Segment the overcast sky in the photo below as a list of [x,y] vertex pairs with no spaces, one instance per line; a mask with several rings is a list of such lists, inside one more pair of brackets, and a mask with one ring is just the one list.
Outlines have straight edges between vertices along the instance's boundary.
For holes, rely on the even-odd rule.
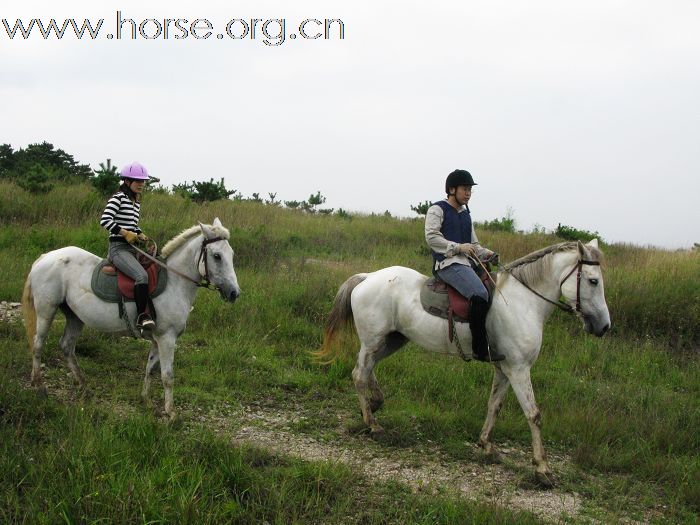
[[[0,23],[0,140],[17,148],[46,140],[95,168],[108,157],[118,166],[138,159],[165,184],[224,177],[226,186],[245,195],[275,193],[283,200],[302,200],[319,190],[327,197],[326,207],[414,216],[409,205],[442,198],[445,176],[456,167],[469,170],[478,184],[469,206],[476,221],[502,217],[511,207],[519,229],[554,228],[559,223],[598,232],[608,241],[677,248],[700,242],[700,100],[700,3],[695,1],[595,0],[571,2],[562,0],[417,2],[411,1],[211,1],[198,3],[175,1],[4,1],[0,14],[13,27],[18,17],[28,25],[31,18],[104,20],[98,39],[77,39],[70,28],[62,40],[38,35],[11,40]],[[115,34],[116,11],[138,23],[146,19],[208,19],[213,27],[210,39],[180,38],[171,22],[169,38],[107,39],[106,33]],[[256,37],[234,40],[223,31],[229,19],[285,19],[287,39],[279,45],[267,46],[258,22]],[[329,40],[291,39],[304,19],[342,19],[346,37],[340,41],[336,24]],[[156,23],[144,25],[148,37],[157,34]],[[242,36],[242,23],[231,26],[232,35]],[[279,24],[269,23],[268,34],[279,35]],[[317,33],[313,24],[306,26],[307,35]],[[131,37],[129,23],[121,28]]]

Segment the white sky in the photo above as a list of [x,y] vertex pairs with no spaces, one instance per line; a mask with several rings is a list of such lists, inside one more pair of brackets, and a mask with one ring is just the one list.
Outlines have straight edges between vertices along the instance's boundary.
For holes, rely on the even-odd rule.
[[519,229],[554,228],[559,223],[599,232],[607,240],[676,248],[700,242],[699,171],[700,161],[700,5],[697,1],[595,0],[573,2],[560,0],[469,0],[445,2],[385,1],[209,1],[198,4],[180,1],[5,1],[0,15],[14,25],[15,18],[105,19],[101,34],[115,31],[116,10],[131,19],[207,18],[217,34],[232,18],[286,18],[286,34],[297,33],[300,20],[338,18],[345,23],[345,40],[288,40],[276,47],[263,45],[262,39],[154,40],[77,40],[70,31],[65,38],[10,40],[0,23],[0,140],[17,148],[46,140],[95,168],[109,156],[117,166],[137,159],[165,184],[224,177],[226,186],[244,194],[276,192],[282,200],[302,200],[318,190],[327,197],[326,207],[414,216],[409,205],[442,198],[445,175],[457,167],[469,170],[478,184],[470,205],[475,220],[497,219],[512,207]]

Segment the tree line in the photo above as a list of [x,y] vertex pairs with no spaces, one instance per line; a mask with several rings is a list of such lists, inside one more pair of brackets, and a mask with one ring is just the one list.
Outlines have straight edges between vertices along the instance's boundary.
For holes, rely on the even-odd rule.
[[[47,193],[57,184],[67,184],[90,183],[99,194],[105,197],[113,195],[120,185],[119,168],[108,159],[99,165],[99,169],[93,170],[89,165],[80,163],[70,154],[46,141],[41,143],[31,144],[16,151],[8,144],[0,144],[0,181],[5,180],[11,181],[30,193]],[[256,202],[267,205],[280,206],[309,213],[333,214],[349,220],[353,217],[347,210],[321,207],[327,200],[319,190],[304,200],[279,200],[276,193],[269,193],[264,198],[257,192],[246,198],[239,191],[225,187],[224,179],[184,182],[167,187],[160,184],[160,179],[151,177],[146,186],[147,192],[173,194],[198,203],[227,199]],[[505,216],[493,220],[474,223],[477,228],[493,231],[516,232],[516,223],[513,210],[509,208]],[[599,233],[560,224],[551,232],[566,240],[580,240],[586,242],[594,237],[602,241]],[[419,216],[425,216],[432,202],[425,201],[409,207]],[[543,227],[535,226],[533,233],[546,233]],[[382,216],[391,217],[387,210]]]
[[[117,191],[120,185],[119,168],[109,159],[99,164],[99,169],[93,170],[89,165],[80,163],[70,154],[48,142],[41,142],[15,151],[9,144],[0,144],[0,180],[11,181],[30,193],[47,193],[57,184],[69,184],[90,183],[102,197],[109,197]],[[267,198],[262,198],[258,192],[249,197],[244,197],[238,190],[226,188],[223,177],[219,180],[197,181],[174,184],[169,188],[160,184],[160,178],[151,177],[146,186],[146,192],[173,194],[199,203],[225,199],[253,201],[269,205],[282,206],[311,213],[330,214],[334,212],[334,208],[320,208],[327,200],[319,191],[300,201],[295,200],[285,201],[277,200],[277,193],[268,193]],[[350,217],[346,211],[339,209],[336,213],[341,216]]]

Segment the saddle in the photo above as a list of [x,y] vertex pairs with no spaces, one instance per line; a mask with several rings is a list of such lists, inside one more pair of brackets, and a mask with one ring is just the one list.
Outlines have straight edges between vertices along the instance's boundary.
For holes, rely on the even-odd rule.
[[[117,303],[134,300],[134,280],[121,272],[107,259],[103,259],[96,267],[93,272],[91,282],[92,290],[95,295],[106,302]],[[142,264],[149,277],[149,294],[151,298],[157,297],[165,290],[167,283],[167,271],[159,271],[160,267],[149,260],[147,264]]]
[[[428,313],[448,320],[448,331],[450,343],[454,335],[453,322],[469,323],[469,300],[464,297],[454,288],[437,277],[433,276],[425,281],[421,289],[420,298],[423,309]],[[488,303],[491,304],[495,289],[494,284],[497,274],[493,272],[487,272],[479,268],[477,274],[488,291]]]

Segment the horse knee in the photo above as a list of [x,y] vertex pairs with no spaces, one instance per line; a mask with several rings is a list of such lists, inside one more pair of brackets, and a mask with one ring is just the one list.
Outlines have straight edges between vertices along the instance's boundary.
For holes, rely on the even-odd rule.
[[172,387],[172,386],[174,382],[174,376],[172,371],[168,370],[166,371],[161,371],[161,378],[164,385],[164,386],[168,387]]
[[542,420],[541,414],[539,410],[538,409],[535,413],[528,417],[528,421],[533,425],[539,428],[541,428],[541,418]]

